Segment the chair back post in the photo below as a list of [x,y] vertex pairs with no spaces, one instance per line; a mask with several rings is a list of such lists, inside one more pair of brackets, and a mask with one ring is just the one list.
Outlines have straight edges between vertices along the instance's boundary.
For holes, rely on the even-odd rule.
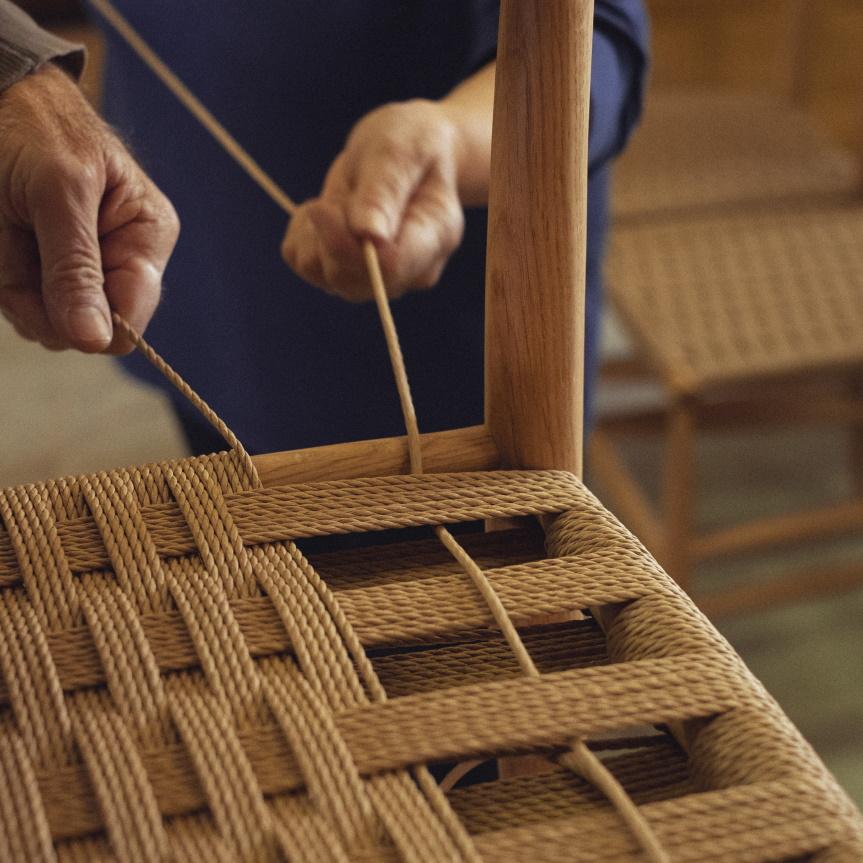
[[594,0],[502,0],[498,47],[490,188],[486,287],[485,396],[486,424],[499,449],[504,467],[568,470],[580,476],[582,460],[588,115]]

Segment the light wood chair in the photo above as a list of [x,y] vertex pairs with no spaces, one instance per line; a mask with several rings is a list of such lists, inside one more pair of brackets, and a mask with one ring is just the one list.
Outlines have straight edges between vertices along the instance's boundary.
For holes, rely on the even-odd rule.
[[[608,363],[606,376],[647,375],[661,383],[667,406],[603,417],[591,441],[591,471],[613,506],[663,562],[667,570],[714,615],[846,588],[863,582],[863,566],[836,566],[784,575],[780,581],[742,587],[706,598],[692,581],[695,564],[712,558],[863,529],[863,500],[859,496],[806,512],[763,518],[698,536],[695,527],[695,445],[698,431],[819,421],[847,425],[851,434],[851,466],[860,493],[863,359],[863,203],[858,166],[852,157],[828,145],[804,115],[790,103],[759,95],[659,93],[648,108],[645,127],[620,166],[615,189],[615,231],[609,255],[608,297],[636,346],[632,359]],[[652,505],[621,457],[621,436],[648,431],[664,432],[663,488],[660,506]]]

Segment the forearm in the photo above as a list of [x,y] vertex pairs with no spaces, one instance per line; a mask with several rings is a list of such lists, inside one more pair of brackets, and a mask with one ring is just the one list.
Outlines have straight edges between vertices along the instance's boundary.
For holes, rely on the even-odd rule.
[[458,161],[458,183],[460,200],[464,206],[479,206],[487,203],[489,180],[495,69],[495,63],[491,62],[460,84],[439,103],[458,131],[459,148]]
[[82,46],[67,42],[38,27],[33,20],[9,0],[0,0],[0,91],[4,90],[44,63],[53,60],[60,62],[71,74],[79,75],[84,64],[84,51]]

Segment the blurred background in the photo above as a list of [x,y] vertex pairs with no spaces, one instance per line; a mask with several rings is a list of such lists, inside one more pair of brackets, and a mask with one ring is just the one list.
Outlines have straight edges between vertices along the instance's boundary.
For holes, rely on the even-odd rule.
[[[618,170],[609,276],[611,301],[605,322],[605,371],[599,393],[599,427],[591,454],[590,483],[703,606],[857,801],[863,805],[863,414],[861,410],[863,329],[855,330],[863,308],[863,226],[860,168],[863,152],[863,2],[847,0],[648,0],[654,26],[654,64],[646,121]],[[0,419],[0,486],[185,455],[182,438],[163,399],[121,375],[109,359],[50,353],[21,341],[0,322],[0,388],[8,404]],[[795,365],[779,348],[788,334],[784,310],[796,302],[792,283],[813,259],[843,262],[835,289],[844,300],[841,352],[826,323]],[[89,46],[90,60],[83,86],[98,103],[102,45],[75,2],[24,0],[19,4],[48,26]],[[697,308],[707,283],[717,292],[729,262],[715,257],[724,250],[744,273],[760,273],[764,285],[731,275],[740,306],[724,305],[715,320],[731,347],[698,365],[713,314]],[[805,245],[816,232],[825,246],[789,273],[768,258]],[[671,308],[689,304],[671,323],[638,306],[639,299],[672,290]],[[752,322],[746,291],[757,297],[769,290],[779,297]],[[802,285],[820,298],[819,264]],[[744,351],[743,329],[763,347],[757,355]],[[705,235],[718,241],[706,250],[696,241]]]

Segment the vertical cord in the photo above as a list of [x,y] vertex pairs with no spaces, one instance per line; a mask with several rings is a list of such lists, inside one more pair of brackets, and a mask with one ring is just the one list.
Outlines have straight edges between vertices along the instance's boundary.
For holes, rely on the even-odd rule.
[[[219,143],[286,214],[293,215],[297,207],[293,201],[148,45],[108,0],[90,0],[93,4],[153,72]],[[644,816],[611,772],[581,739],[572,744],[571,751],[560,758],[560,762],[595,786],[607,797],[634,835],[651,863],[671,863]],[[373,243],[367,239],[363,243],[363,254],[383,330],[399,396],[406,428],[411,473],[423,474],[421,441],[407,374],[380,267],[379,257]],[[482,596],[525,675],[536,679],[540,674],[509,615],[484,573],[445,527],[437,526],[434,532],[469,577]],[[192,401],[229,441],[236,439],[223,423],[191,390],[174,372],[167,377],[187,396],[196,396]],[[122,322],[123,328],[153,362],[153,356],[172,371],[128,325]]]
[[372,287],[375,301],[383,330],[400,400],[407,436],[411,474],[423,474],[423,464],[419,429],[403,357],[380,267],[378,254],[372,242],[367,239],[363,243],[363,252]]

